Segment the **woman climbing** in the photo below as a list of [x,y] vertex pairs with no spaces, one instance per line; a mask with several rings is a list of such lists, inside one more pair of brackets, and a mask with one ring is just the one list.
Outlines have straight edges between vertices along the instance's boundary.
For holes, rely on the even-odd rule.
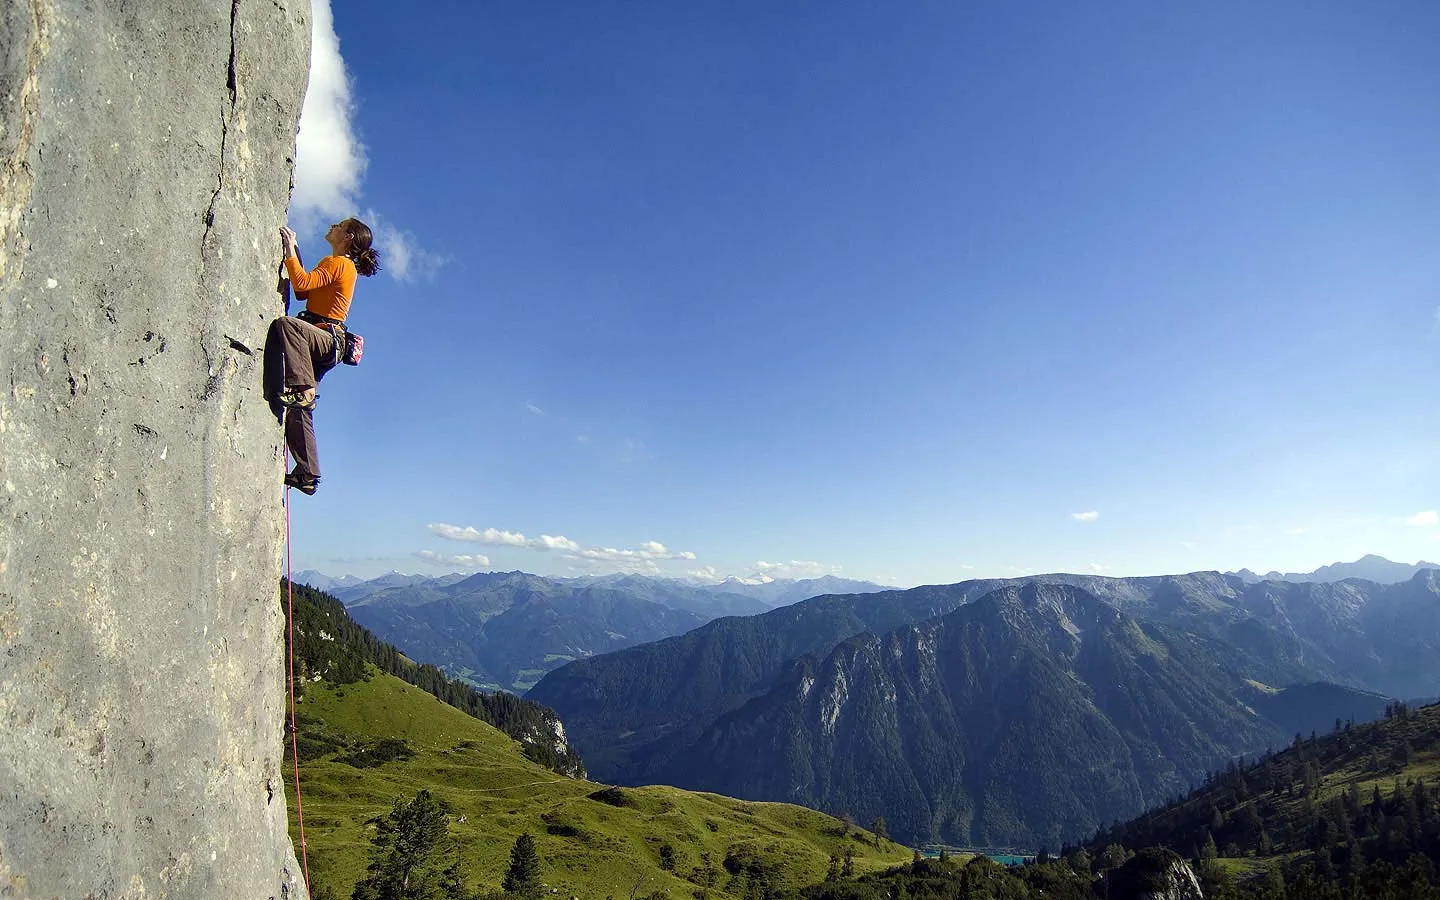
[[353,296],[357,275],[372,276],[379,270],[379,252],[372,247],[372,230],[356,218],[348,218],[331,226],[325,237],[332,251],[307,274],[299,259],[294,231],[280,228],[285,267],[295,293],[306,300],[306,308],[294,317],[284,316],[272,321],[266,341],[263,378],[266,398],[284,425],[286,441],[296,465],[284,478],[284,483],[309,495],[317,491],[320,474],[313,425],[313,410],[318,397],[316,390],[319,380],[342,359],[345,349],[345,322]]

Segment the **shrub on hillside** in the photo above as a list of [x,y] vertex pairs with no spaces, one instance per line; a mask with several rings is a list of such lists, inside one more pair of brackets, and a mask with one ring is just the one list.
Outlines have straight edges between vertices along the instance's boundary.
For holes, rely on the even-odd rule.
[[415,752],[404,739],[384,738],[372,744],[364,746],[352,752],[336,757],[337,761],[359,768],[373,768],[395,760],[405,760],[414,756]]
[[619,788],[614,786],[601,789],[586,796],[590,799],[620,808],[637,808],[638,804],[634,798]]

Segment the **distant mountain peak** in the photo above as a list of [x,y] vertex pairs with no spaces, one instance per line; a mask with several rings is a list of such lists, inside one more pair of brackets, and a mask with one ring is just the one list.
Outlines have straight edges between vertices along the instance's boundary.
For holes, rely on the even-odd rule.
[[1366,554],[1353,562],[1337,562],[1306,573],[1270,571],[1262,577],[1247,569],[1229,573],[1251,583],[1258,581],[1282,581],[1298,583],[1329,583],[1355,578],[1383,584],[1393,584],[1411,580],[1418,572],[1429,569],[1440,569],[1440,565],[1422,560],[1412,565],[1393,561],[1374,553]]

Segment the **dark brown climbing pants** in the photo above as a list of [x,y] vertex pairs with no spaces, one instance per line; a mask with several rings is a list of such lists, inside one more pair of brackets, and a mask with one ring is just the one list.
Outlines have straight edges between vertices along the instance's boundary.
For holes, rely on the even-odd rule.
[[314,388],[335,363],[335,338],[330,332],[294,317],[279,317],[271,323],[265,347],[263,380],[264,394],[279,416],[282,410],[287,447],[295,461],[294,471],[299,477],[319,479],[320,473],[313,423],[313,410],[275,407],[277,397],[284,390]]

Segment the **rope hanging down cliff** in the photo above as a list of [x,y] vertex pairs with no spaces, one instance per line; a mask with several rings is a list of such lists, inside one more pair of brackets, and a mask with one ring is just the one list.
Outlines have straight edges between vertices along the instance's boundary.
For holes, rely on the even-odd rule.
[[[285,541],[286,557],[287,618],[288,640],[287,666],[289,707],[289,728],[292,745],[291,751],[294,764],[294,781],[298,829],[302,864],[307,893],[310,893],[307,846],[304,833],[303,808],[301,797],[298,749],[298,732],[296,717],[294,662],[295,656],[293,587],[291,561],[290,488],[287,484],[284,493],[284,503],[286,515],[286,536]],[[287,468],[289,464],[287,451],[285,455]]]

